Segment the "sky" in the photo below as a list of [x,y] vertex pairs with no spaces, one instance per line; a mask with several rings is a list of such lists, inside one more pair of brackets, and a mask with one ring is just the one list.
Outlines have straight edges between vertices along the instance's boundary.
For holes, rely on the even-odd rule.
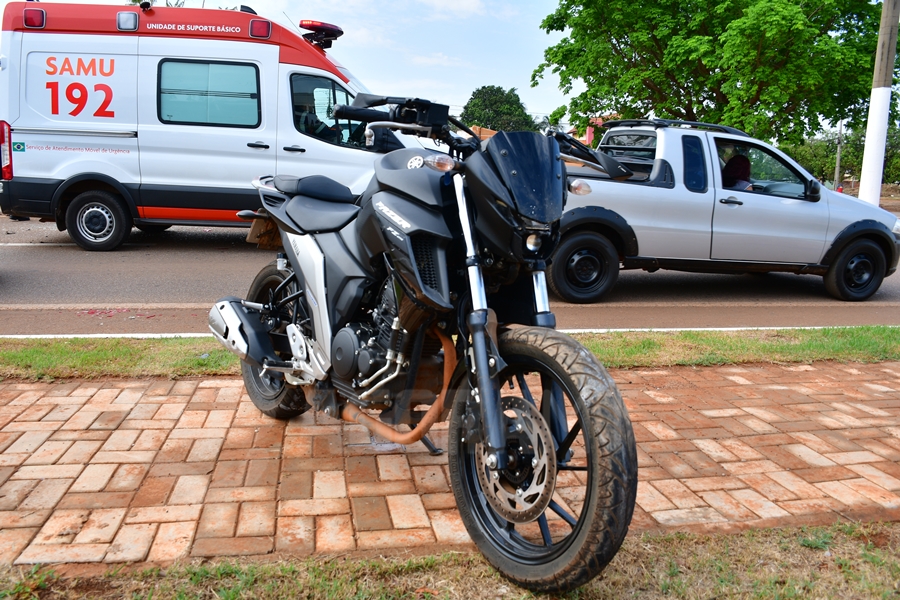
[[[543,51],[563,37],[560,33],[548,34],[539,28],[541,21],[559,5],[553,0],[395,0],[389,2],[368,0],[242,0],[261,15],[285,25],[294,24],[305,18],[339,25],[345,32],[328,51],[374,93],[395,96],[415,96],[450,105],[452,113],[458,114],[475,89],[488,85],[516,89],[528,112],[537,119],[568,103],[568,98],[559,89],[559,78],[548,70],[538,87],[530,87],[531,74],[543,60]],[[235,8],[236,0],[186,0],[186,8]],[[70,3],[125,5],[125,0],[66,0]],[[0,9],[10,1],[0,0]]]

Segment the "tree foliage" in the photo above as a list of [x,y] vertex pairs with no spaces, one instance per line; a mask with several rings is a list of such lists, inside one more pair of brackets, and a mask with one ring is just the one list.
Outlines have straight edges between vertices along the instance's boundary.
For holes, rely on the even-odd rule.
[[[779,148],[793,158],[813,175],[827,181],[834,179],[838,133],[833,131],[798,143],[782,143]],[[860,128],[844,132],[841,154],[841,169],[843,178],[852,177],[858,181],[860,177],[865,143],[865,131]],[[883,176],[883,183],[893,183],[900,182],[900,128],[893,120],[889,127],[886,141]]]
[[474,125],[498,131],[538,131],[537,125],[527,112],[514,87],[506,91],[500,86],[484,86],[475,90],[464,107],[459,120],[470,126]]
[[541,23],[544,30],[565,32],[566,37],[545,51],[544,61],[531,76],[534,86],[548,69],[559,75],[563,91],[570,94],[576,81],[584,82],[587,90],[572,99],[568,109],[574,122],[585,126],[591,117],[610,113],[629,118],[647,116],[728,124],[764,139],[787,139],[798,141],[821,129],[821,120],[864,119],[870,93],[881,5],[865,0],[723,0],[657,0],[649,3],[624,0],[561,0],[558,9]]

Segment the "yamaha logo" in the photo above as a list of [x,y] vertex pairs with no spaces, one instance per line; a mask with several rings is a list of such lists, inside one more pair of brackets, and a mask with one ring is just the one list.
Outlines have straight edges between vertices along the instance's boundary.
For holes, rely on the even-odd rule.
[[409,160],[407,165],[408,169],[415,169],[422,168],[424,164],[424,159],[420,156],[415,156]]
[[412,229],[410,223],[408,222],[390,208],[385,205],[381,200],[375,204],[376,208],[385,214],[390,219],[404,230]]

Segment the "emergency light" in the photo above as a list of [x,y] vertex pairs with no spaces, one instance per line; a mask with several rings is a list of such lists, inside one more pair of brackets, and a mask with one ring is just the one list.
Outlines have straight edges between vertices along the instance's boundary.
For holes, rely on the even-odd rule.
[[23,12],[24,25],[26,28],[37,29],[41,29],[45,27],[46,19],[45,11],[42,9],[34,9],[26,8]]
[[324,49],[328,49],[332,46],[332,42],[343,34],[343,30],[338,26],[314,20],[300,20],[299,27],[312,31],[312,33],[302,35],[304,38]]
[[256,19],[250,20],[249,35],[254,38],[267,39],[270,37],[272,28],[271,22],[266,20]]

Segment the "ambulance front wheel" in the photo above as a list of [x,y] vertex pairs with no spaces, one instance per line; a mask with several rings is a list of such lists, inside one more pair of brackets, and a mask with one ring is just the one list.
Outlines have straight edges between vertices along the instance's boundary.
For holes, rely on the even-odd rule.
[[127,238],[132,226],[131,219],[120,197],[106,191],[94,190],[81,193],[70,204],[66,212],[66,224],[70,237],[83,249],[91,251],[105,251],[117,249]]

